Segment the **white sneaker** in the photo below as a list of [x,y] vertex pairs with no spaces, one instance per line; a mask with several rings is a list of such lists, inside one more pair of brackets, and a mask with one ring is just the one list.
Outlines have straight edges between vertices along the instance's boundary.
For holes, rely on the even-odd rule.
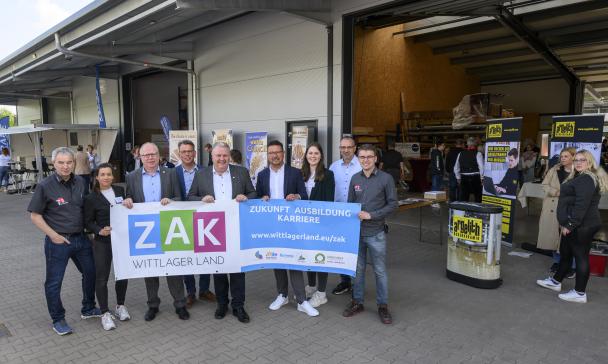
[[126,321],[131,319],[129,318],[131,318],[127,309],[126,306],[122,305],[117,305],[116,308],[115,313],[118,317],[120,321]]
[[555,281],[550,277],[547,278],[542,280],[538,280],[536,281],[537,285],[558,292],[562,291],[561,290],[561,283],[555,283]]
[[328,302],[327,297],[325,292],[316,291],[312,296],[309,301],[310,305],[315,308]]
[[304,301],[302,304],[298,304],[297,309],[298,311],[306,313],[307,315],[312,317],[320,315],[319,314],[319,312],[314,308],[311,305],[308,301]]
[[587,301],[587,297],[586,293],[580,294],[573,289],[569,291],[570,292],[560,294],[557,296],[561,299],[565,301],[579,303],[586,303]]
[[308,284],[305,288],[306,299],[307,298],[311,298],[313,295],[317,290],[316,286],[308,286]]
[[108,331],[116,328],[111,312],[107,312],[102,315],[101,320],[102,326],[104,330]]
[[275,300],[270,304],[269,309],[274,311],[279,309],[283,306],[287,304],[289,302],[288,297],[282,296],[284,295],[279,294]]

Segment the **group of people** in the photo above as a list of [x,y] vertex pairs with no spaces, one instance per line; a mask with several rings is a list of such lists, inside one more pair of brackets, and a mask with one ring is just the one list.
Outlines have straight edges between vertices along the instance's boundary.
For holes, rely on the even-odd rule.
[[[76,155],[70,148],[57,148],[51,153],[55,172],[39,183],[28,207],[32,221],[45,235],[46,276],[45,293],[53,329],[59,336],[71,333],[60,297],[61,286],[68,262],[71,258],[82,275],[83,296],[81,319],[100,317],[103,328],[109,330],[116,328],[115,319],[126,322],[130,316],[125,304],[128,281],[119,279],[115,284],[117,302],[113,313],[109,308],[107,287],[112,262],[110,208],[118,204],[132,209],[134,203],[158,202],[163,205],[182,200],[210,203],[225,200],[246,201],[250,199],[283,199],[289,201],[304,199],[323,201],[352,202],[362,204],[358,217],[361,222],[359,250],[355,278],[341,275],[340,282],[332,292],[337,295],[352,293],[352,297],[342,314],[349,317],[364,311],[365,271],[368,262],[372,265],[376,281],[376,300],[379,318],[383,324],[393,323],[388,307],[388,278],[386,268],[386,247],[385,218],[398,207],[393,177],[377,168],[377,150],[371,145],[356,146],[353,137],[345,136],[340,141],[341,158],[325,168],[322,145],[314,142],[306,148],[302,169],[297,169],[285,163],[285,152],[281,141],[270,141],[267,146],[268,166],[258,174],[255,188],[246,168],[229,162],[237,158],[226,143],[217,143],[210,148],[210,164],[202,168],[193,162],[196,155],[195,144],[188,140],[180,141],[178,148],[180,163],[176,169],[160,166],[159,148],[153,143],[144,143],[129,162],[136,166],[126,177],[126,190],[114,184],[114,167],[107,162],[96,165],[92,190],[89,194],[86,179],[74,173]],[[307,273],[307,285],[302,271],[275,269],[277,296],[269,305],[269,310],[277,310],[289,303],[289,281],[299,310],[309,316],[319,316],[317,308],[327,302],[327,273]],[[232,314],[241,322],[246,323],[251,320],[245,309],[245,273],[213,274],[215,294],[209,291],[210,275],[202,275],[199,279],[199,299],[217,302],[214,318],[223,319],[231,306]],[[190,316],[188,310],[195,301],[195,276],[167,276],[166,280],[178,318],[186,321]],[[159,277],[146,277],[145,281],[148,308],[144,316],[145,321],[153,321],[159,312]],[[91,242],[88,237],[87,231],[95,235]],[[99,304],[96,308],[95,295]]]

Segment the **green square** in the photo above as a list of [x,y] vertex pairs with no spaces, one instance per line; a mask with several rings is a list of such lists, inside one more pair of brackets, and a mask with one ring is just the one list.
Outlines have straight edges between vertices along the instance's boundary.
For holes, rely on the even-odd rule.
[[196,210],[177,210],[175,211],[160,211],[160,225],[161,245],[163,251],[194,251],[193,224],[193,214]]

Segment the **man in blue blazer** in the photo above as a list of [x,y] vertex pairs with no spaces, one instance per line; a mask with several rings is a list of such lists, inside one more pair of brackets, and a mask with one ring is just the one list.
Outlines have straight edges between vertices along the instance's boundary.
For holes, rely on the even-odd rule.
[[[189,192],[196,174],[200,167],[195,162],[196,151],[194,143],[189,140],[183,140],[178,143],[178,150],[181,163],[175,169],[180,188],[182,201],[187,201]],[[211,302],[215,302],[216,298],[214,294],[209,290],[210,284],[210,279],[211,275],[207,274],[201,274],[199,278],[199,299]],[[187,294],[186,301],[186,307],[191,308],[196,299],[196,280],[194,275],[184,275],[184,282]]]
[[[276,140],[268,143],[267,151],[268,157],[268,167],[258,173],[257,180],[256,191],[258,197],[264,200],[273,199],[284,199],[290,201],[308,198],[301,171],[284,163],[284,151],[282,143]],[[288,272],[298,305],[297,310],[305,313],[310,316],[316,316],[319,314],[317,310],[313,308],[306,299],[303,273],[299,271],[279,269],[275,269],[274,271],[277,284],[278,296],[269,306],[269,310],[277,310],[288,303]]]

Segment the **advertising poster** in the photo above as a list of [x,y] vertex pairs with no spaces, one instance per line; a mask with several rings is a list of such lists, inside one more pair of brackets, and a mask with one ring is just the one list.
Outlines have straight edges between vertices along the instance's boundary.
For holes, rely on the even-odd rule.
[[[198,150],[198,143],[197,132],[194,130],[171,130],[169,133],[169,152],[170,162],[178,166],[181,162],[179,156],[179,151],[178,144],[183,140],[189,140],[193,142],[195,146],[195,150],[199,151]],[[197,163],[197,157],[195,154],[195,163]]]
[[222,142],[228,144],[228,145],[232,150],[234,146],[233,141],[233,131],[230,129],[219,129],[217,130],[213,130],[212,133],[212,142],[211,144],[213,145],[218,142]]
[[245,144],[246,166],[249,171],[252,182],[255,187],[257,174],[267,166],[267,142],[268,132],[249,132],[245,134]]
[[514,211],[519,177],[518,168],[520,153],[520,143],[522,118],[508,118],[504,119],[489,119],[486,131],[485,158],[484,162],[483,191],[482,202],[503,207],[502,224],[502,243],[510,246],[512,242]]
[[549,168],[555,165],[559,162],[559,156],[562,149],[568,147],[573,147],[579,150],[585,149],[591,153],[598,164],[601,153],[601,147],[604,119],[604,114],[598,114],[596,115],[555,116],[554,115],[553,119],[549,157]]
[[210,203],[176,201],[164,206],[159,203],[136,203],[131,210],[121,205],[111,207],[112,247],[116,280],[123,279],[177,275],[243,272],[264,269],[285,269],[326,272],[355,275],[358,252],[360,223],[357,216],[360,209],[360,204],[311,201],[255,200],[239,203],[233,200]]
[[292,130],[291,149],[291,159],[290,166],[301,169],[305,155],[304,156],[308,143],[308,126],[294,126]]

